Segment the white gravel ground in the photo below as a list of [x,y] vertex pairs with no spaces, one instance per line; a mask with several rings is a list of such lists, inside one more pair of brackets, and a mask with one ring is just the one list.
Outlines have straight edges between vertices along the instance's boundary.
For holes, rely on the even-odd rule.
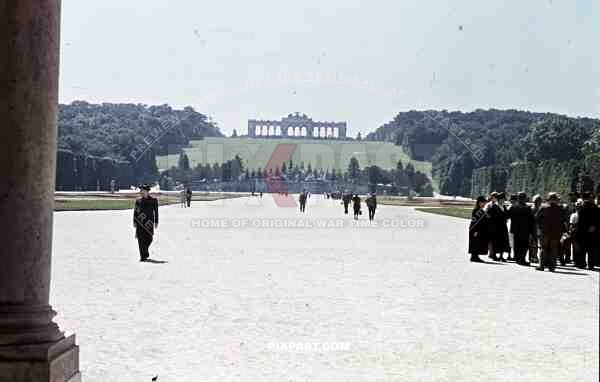
[[[468,221],[418,212],[410,208],[382,206],[377,210],[377,227],[353,227],[338,202],[312,196],[305,217],[297,209],[277,207],[268,194],[263,200],[245,198],[212,202],[196,202],[187,210],[176,205],[160,208],[161,222],[150,256],[167,264],[140,263],[129,211],[65,212],[55,213],[52,304],[59,313],[57,320],[62,328],[77,333],[84,381],[130,382],[149,381],[158,374],[158,382],[216,381],[597,381],[599,348],[598,273],[560,267],[555,274],[509,264],[476,264],[466,261]],[[280,347],[308,342],[320,347],[348,346],[346,350],[288,350]],[[260,219],[304,226],[293,228],[251,227],[266,224]],[[196,228],[208,223],[220,224],[222,228]],[[339,228],[315,228],[323,221]],[[367,223],[366,210],[360,222]]]

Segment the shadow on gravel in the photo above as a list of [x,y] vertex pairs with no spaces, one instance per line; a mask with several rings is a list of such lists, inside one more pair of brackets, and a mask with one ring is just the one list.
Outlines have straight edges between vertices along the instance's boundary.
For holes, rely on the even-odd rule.
[[589,274],[585,273],[577,272],[565,271],[559,270],[555,270],[555,272],[553,273],[562,274],[576,275],[580,275],[587,276]]
[[501,265],[505,266],[509,264],[505,263],[499,262],[488,261],[484,261],[479,264],[496,265]]
[[156,260],[150,259],[148,259],[144,261],[145,263],[162,264],[168,263],[168,261]]

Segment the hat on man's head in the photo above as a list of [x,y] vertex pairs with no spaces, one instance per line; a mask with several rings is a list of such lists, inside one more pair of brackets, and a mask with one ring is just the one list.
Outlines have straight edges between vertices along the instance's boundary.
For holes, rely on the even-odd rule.
[[482,203],[480,202],[486,203],[487,201],[487,199],[483,196],[479,196],[477,199],[477,203]]
[[517,201],[518,199],[518,195],[516,194],[511,194],[510,199],[511,203],[513,201]]
[[496,198],[498,199],[500,195],[501,194],[497,192],[495,191],[490,193],[490,198]]
[[533,201],[534,203],[537,202],[542,202],[542,198],[541,195],[537,194],[533,197]]
[[144,184],[140,186],[140,190],[143,190],[150,191],[151,188],[150,185],[146,184]]
[[526,193],[522,191],[523,192],[519,192],[517,196],[518,200],[521,201],[526,202],[528,199],[528,197]]
[[550,201],[556,201],[560,200],[560,199],[559,195],[555,192],[550,192],[548,195],[547,200]]

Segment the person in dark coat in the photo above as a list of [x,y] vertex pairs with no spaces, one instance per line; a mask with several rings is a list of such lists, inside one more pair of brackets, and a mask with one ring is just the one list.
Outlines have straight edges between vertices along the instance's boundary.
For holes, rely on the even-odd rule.
[[572,244],[572,249],[573,261],[576,267],[581,268],[586,268],[584,253],[582,257],[582,255],[584,248],[584,236],[580,230],[578,229],[579,225],[579,216],[583,207],[584,203],[583,199],[578,199],[575,204],[575,212],[572,213],[569,219],[569,232],[570,240]]
[[475,262],[484,262],[479,257],[479,255],[484,255],[488,250],[485,225],[486,223],[484,208],[487,202],[484,196],[478,196],[475,207],[472,212],[472,218],[469,227],[469,252],[471,256],[470,261]]
[[344,207],[344,213],[347,214],[348,214],[348,207],[352,199],[352,195],[351,194],[346,192],[342,196],[342,200]]
[[513,236],[513,244],[515,259],[516,263],[520,265],[530,265],[526,260],[526,257],[531,237],[534,233],[535,227],[535,219],[531,208],[526,204],[527,200],[527,194],[521,191],[517,196],[517,203],[508,210],[508,217],[511,221],[510,227],[510,231]]
[[359,194],[355,194],[353,198],[352,197],[354,215],[354,219],[357,220],[358,220],[359,216],[361,213],[361,198],[357,195]]
[[506,262],[502,254],[506,252],[510,253],[510,247],[507,224],[506,208],[502,204],[504,197],[503,193],[494,192],[490,195],[492,200],[484,207],[487,219],[486,225],[487,229],[488,248],[489,256],[492,260]]
[[299,196],[300,210],[300,212],[304,213],[305,212],[307,197],[307,193],[304,191],[302,191]]
[[186,196],[187,207],[191,207],[192,193],[191,189],[187,187]]
[[133,222],[136,232],[136,237],[138,241],[140,256],[140,261],[146,261],[149,257],[149,247],[153,241],[154,231],[158,226],[158,220],[159,216],[158,211],[158,200],[149,195],[150,186],[146,185],[140,186],[141,197],[136,200],[134,208],[133,218]]
[[367,199],[366,198],[366,202],[368,209],[369,215],[369,219],[370,221],[374,220],[375,213],[377,206],[377,202],[375,193],[371,193]]
[[542,251],[539,266],[535,269],[542,271],[547,267],[552,273],[555,270],[557,258],[560,252],[560,241],[562,236],[565,231],[562,207],[560,207],[558,194],[552,192],[548,196],[548,204],[542,206],[538,212],[535,218],[541,228],[542,238]]
[[[535,228],[533,237],[531,238],[529,252],[529,263],[538,263],[539,261],[538,252],[541,258],[541,231],[539,226],[536,220],[535,224]],[[533,205],[532,212],[535,217],[542,205],[542,197],[538,194],[533,197]]]
[[587,267],[592,270],[597,263],[600,250],[600,209],[594,202],[593,193],[583,193],[583,205],[579,213],[578,229],[580,230],[582,246],[583,246],[580,256],[579,263],[579,267],[586,267],[585,258],[587,253]]

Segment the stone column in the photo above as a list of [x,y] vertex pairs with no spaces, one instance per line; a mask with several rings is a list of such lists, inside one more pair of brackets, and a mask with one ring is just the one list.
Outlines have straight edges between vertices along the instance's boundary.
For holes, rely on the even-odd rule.
[[71,382],[80,380],[78,353],[74,335],[66,337],[52,320],[55,314],[49,303],[57,134],[60,0],[5,0],[0,3],[2,22],[0,30],[0,75],[4,82],[0,89],[0,171],[2,178],[0,185],[0,231],[2,248],[0,258],[0,382]]

